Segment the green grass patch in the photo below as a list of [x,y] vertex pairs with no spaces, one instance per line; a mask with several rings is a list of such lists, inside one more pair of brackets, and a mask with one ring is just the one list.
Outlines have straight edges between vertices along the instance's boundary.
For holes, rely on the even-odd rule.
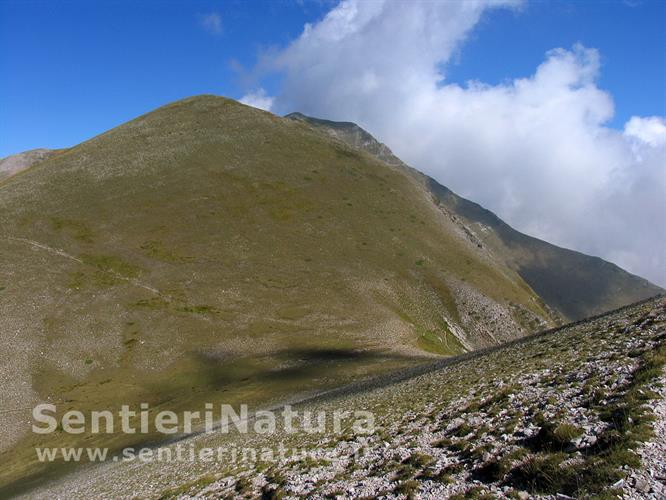
[[405,495],[410,499],[415,497],[418,492],[420,487],[420,483],[415,480],[406,480],[401,482],[394,488],[394,493],[399,494]]
[[176,308],[177,311],[186,313],[197,314],[214,314],[218,311],[214,307],[206,305],[201,305],[191,306],[187,305],[185,306],[181,306]]
[[140,273],[140,269],[136,266],[131,264],[116,256],[102,255],[95,255],[85,254],[81,256],[81,260],[86,264],[97,268],[105,272],[119,275],[126,278],[136,278]]
[[146,255],[154,259],[171,263],[179,263],[187,260],[165,246],[165,244],[160,241],[155,240],[151,240],[142,244],[140,248]]
[[463,352],[464,348],[458,339],[450,331],[446,325],[442,325],[442,329],[437,332],[423,328],[419,326],[415,326],[419,336],[416,344],[424,351],[444,355],[454,355]]
[[531,448],[537,451],[561,451],[570,446],[573,439],[581,435],[584,431],[577,427],[567,423],[562,423],[558,424],[551,422],[544,422],[540,430],[532,439],[528,440],[527,445]]
[[94,239],[92,230],[83,222],[59,217],[50,217],[50,223],[52,228],[59,232],[64,232],[80,242],[87,243],[93,243]]

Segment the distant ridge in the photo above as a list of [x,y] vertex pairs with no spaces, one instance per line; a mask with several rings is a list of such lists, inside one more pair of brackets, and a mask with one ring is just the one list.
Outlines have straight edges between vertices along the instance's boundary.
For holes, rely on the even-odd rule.
[[26,169],[39,162],[44,160],[57,153],[60,150],[53,150],[44,148],[40,148],[19,153],[0,159],[0,181],[21,171]]

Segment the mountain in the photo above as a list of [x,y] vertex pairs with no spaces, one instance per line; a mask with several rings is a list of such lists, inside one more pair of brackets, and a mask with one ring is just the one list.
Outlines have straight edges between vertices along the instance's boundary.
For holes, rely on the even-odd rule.
[[[144,403],[177,411],[223,400],[229,403],[296,399],[358,378],[513,339],[555,324],[557,320],[519,275],[472,242],[436,205],[427,187],[407,173],[302,122],[281,118],[222,97],[200,96],[170,104],[40,162],[0,184],[0,368],[6,388],[0,394],[1,407],[18,410],[3,414],[1,429],[4,452],[0,483],[43,473],[34,460],[34,442],[81,443],[88,437],[58,434],[37,438],[29,432],[29,413],[19,411],[42,401],[60,401],[59,411]],[[101,445],[122,446],[129,440],[156,437],[94,436]]]
[[28,168],[33,165],[57,153],[59,151],[42,148],[40,148],[16,154],[0,159],[0,182],[3,179],[8,177]]
[[335,122],[309,117],[299,113],[292,113],[286,117],[306,122],[355,147],[368,152],[390,165],[408,169],[426,185],[440,207],[457,223],[473,242],[490,249],[491,253],[505,265],[517,272],[545,303],[565,318],[572,321],[578,320],[647,298],[663,292],[661,288],[602,259],[559,247],[516,231],[490,211],[471,201],[459,196],[435,180],[408,167],[392,153],[390,149],[356,124],[348,122]]
[[198,96],[169,104],[74,147],[52,155],[0,183],[0,372],[5,384],[0,394],[2,461],[0,497],[69,470],[72,465],[36,463],[34,446],[104,446],[113,449],[159,440],[160,435],[30,434],[30,408],[42,401],[57,403],[59,416],[71,409],[87,411],[149,403],[151,410],[192,411],[211,403],[268,405],[305,398],[358,379],[430,362],[433,358],[491,346],[558,324],[562,319],[531,287],[513,260],[476,239],[472,230],[437,198],[423,176],[395,161],[387,148],[373,145],[367,134],[344,124],[337,135],[302,120],[282,118],[222,97]]

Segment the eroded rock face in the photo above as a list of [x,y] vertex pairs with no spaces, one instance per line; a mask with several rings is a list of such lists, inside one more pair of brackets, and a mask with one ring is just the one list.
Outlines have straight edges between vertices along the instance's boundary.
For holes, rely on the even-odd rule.
[[8,177],[28,168],[37,163],[53,155],[57,151],[44,148],[40,148],[16,154],[0,159],[0,179]]

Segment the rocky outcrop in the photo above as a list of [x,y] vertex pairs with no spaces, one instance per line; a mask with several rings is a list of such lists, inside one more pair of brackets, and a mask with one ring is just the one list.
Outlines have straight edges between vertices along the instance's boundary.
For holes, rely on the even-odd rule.
[[37,163],[46,159],[56,153],[58,151],[42,148],[40,148],[16,154],[0,159],[0,180],[15,174],[32,166]]

